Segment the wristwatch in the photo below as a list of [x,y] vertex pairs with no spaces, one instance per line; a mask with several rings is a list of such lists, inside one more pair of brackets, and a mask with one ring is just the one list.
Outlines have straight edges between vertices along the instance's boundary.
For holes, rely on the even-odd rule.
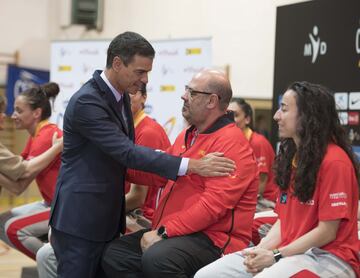
[[278,262],[282,257],[282,255],[278,249],[273,249],[275,250],[272,250],[274,256],[275,262]]
[[165,226],[161,226],[157,231],[157,235],[164,239],[167,239],[168,237],[168,235],[167,235]]

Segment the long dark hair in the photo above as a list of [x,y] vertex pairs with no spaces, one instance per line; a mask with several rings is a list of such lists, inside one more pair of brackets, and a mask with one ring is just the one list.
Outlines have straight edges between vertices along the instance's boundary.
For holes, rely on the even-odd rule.
[[44,84],[40,86],[36,86],[27,90],[23,92],[22,92],[20,96],[24,97],[31,108],[33,110],[40,108],[42,109],[41,117],[41,121],[42,120],[48,119],[51,115],[51,107],[50,100],[54,100],[57,95],[58,95],[59,91],[59,87],[57,83],[53,82],[49,82]]
[[280,146],[275,162],[276,182],[282,190],[287,190],[290,184],[292,165],[292,161],[296,154],[297,168],[294,177],[294,194],[300,201],[305,202],[311,199],[314,193],[318,173],[329,143],[333,142],[344,150],[353,164],[358,182],[359,180],[359,166],[346,135],[345,131],[340,124],[333,94],[326,88],[320,85],[308,83],[310,82],[295,82],[287,88],[295,92],[296,102],[298,111],[297,134],[300,142],[297,148],[293,139],[287,138],[282,140]]

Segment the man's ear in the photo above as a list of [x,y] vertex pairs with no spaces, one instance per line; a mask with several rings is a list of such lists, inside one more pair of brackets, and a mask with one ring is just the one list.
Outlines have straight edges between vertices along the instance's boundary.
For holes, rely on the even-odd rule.
[[209,109],[213,109],[217,106],[219,101],[218,97],[214,94],[213,94],[208,98],[208,102],[207,106]]
[[122,60],[119,56],[115,56],[112,63],[112,66],[116,73],[117,72],[124,66],[124,64]]

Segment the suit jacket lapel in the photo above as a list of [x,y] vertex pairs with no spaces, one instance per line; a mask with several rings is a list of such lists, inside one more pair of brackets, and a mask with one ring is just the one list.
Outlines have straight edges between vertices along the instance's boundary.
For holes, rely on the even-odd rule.
[[113,100],[109,100],[109,98],[107,98],[109,104],[111,109],[112,109],[118,120],[120,120],[121,124],[123,128],[123,130],[128,136],[128,130],[124,119],[121,112],[119,105],[119,103],[117,103],[115,98],[111,93],[111,95],[113,98]]
[[[93,75],[93,77],[100,89],[103,94],[103,99],[104,97],[109,106],[115,116],[115,119],[119,121],[125,134],[130,135],[125,124],[125,120],[124,120],[120,110],[119,105],[116,100],[113,94],[101,77],[100,75],[101,71],[96,71]],[[128,101],[129,104],[129,98],[127,95]],[[124,108],[125,106],[125,101],[124,103]],[[131,119],[132,121],[132,116]]]

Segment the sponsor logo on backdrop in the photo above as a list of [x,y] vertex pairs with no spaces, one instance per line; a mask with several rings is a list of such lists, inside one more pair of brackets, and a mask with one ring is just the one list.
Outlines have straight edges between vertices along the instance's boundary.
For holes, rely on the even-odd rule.
[[186,51],[186,55],[200,55],[202,53],[202,49],[200,48],[187,48]]
[[202,67],[198,67],[200,68],[190,66],[189,67],[185,67],[183,71],[186,73],[190,73],[194,74],[199,72],[204,68]]
[[83,72],[84,74],[88,74],[88,73],[93,71],[93,66],[87,64],[83,64]]
[[348,125],[348,112],[338,112],[338,114],[341,126],[342,125]]
[[178,51],[177,49],[171,50],[163,49],[165,50],[160,50],[158,53],[158,55],[163,56],[176,56],[178,55]]
[[318,36],[319,32],[319,28],[315,25],[313,28],[312,33],[309,33],[309,35],[310,43],[306,43],[304,46],[304,56],[311,56],[312,58],[311,63],[315,63],[319,55],[325,55],[327,51],[327,44],[325,41],[321,41],[320,36]]
[[162,65],[161,71],[163,76],[167,75],[168,74],[173,74],[174,72],[175,71],[171,68],[165,65]]
[[67,55],[71,55],[71,51],[67,49],[63,48],[60,48],[60,56],[63,57]]
[[360,110],[360,92],[351,92],[349,96],[349,109],[352,110]]
[[160,88],[160,92],[174,92],[176,88],[174,85],[161,85]]
[[59,65],[58,67],[58,71],[61,72],[67,72],[72,71],[72,66],[68,65]]
[[337,92],[339,93],[335,93],[334,96],[336,104],[337,111],[338,110],[347,110],[348,108],[348,93],[344,92]]
[[86,55],[97,55],[99,54],[99,50],[97,49],[89,49],[85,48],[87,49],[83,49],[79,51],[79,54]]
[[357,112],[348,112],[348,125],[358,125],[359,123],[359,113]]
[[59,85],[60,88],[63,89],[73,89],[74,87],[74,83],[70,83],[60,82]]

